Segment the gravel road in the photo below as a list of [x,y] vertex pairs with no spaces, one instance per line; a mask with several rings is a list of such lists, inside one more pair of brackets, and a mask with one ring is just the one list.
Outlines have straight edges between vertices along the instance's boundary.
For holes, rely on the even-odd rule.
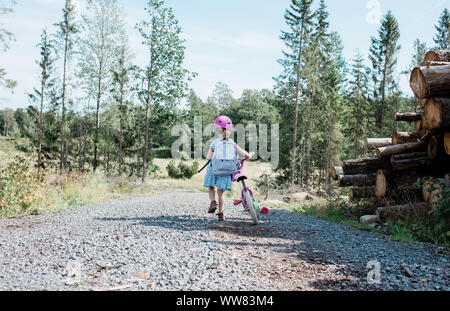
[[[263,290],[449,290],[450,277],[449,273],[450,263],[448,249],[423,243],[413,244],[394,242],[378,234],[354,229],[347,226],[277,209],[272,210],[259,226],[250,226],[250,217],[227,201],[225,211],[229,221],[220,224],[215,217],[206,213],[209,203],[206,193],[175,190],[150,197],[136,197],[116,200],[63,212],[15,219],[0,220],[0,290]],[[379,284],[369,284],[368,279],[377,281],[376,272],[377,263],[380,269]]]

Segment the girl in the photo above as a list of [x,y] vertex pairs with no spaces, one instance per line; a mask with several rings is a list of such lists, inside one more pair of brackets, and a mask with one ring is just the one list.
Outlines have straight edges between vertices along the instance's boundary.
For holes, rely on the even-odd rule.
[[[218,217],[219,221],[225,221],[226,219],[223,213],[224,209],[224,192],[232,189],[232,183],[231,176],[214,176],[212,172],[212,161],[208,166],[206,175],[204,181],[204,187],[209,188],[209,195],[211,202],[208,213],[213,214],[217,209],[217,203],[215,199],[215,187],[218,191],[219,209]],[[225,116],[221,116],[216,119],[214,125],[219,136],[220,137],[213,141],[207,155],[207,160],[211,160],[215,149],[215,145],[222,140],[228,139],[231,134],[233,125],[231,119]],[[251,155],[236,144],[236,151],[243,156],[250,159]]]

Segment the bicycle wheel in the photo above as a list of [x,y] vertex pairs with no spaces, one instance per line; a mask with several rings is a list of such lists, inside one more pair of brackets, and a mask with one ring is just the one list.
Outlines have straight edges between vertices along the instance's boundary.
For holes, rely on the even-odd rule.
[[259,223],[257,214],[255,210],[253,198],[248,191],[245,193],[245,197],[248,209],[250,213],[254,225],[258,225],[258,223]]

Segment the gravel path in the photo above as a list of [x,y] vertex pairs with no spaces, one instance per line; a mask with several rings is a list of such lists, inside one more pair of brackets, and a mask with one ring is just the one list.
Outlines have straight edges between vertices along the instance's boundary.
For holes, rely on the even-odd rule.
[[[154,196],[122,199],[63,212],[8,220],[0,220],[0,290],[441,290],[448,291],[450,282],[448,249],[422,243],[413,244],[393,242],[380,235],[281,210],[272,210],[260,226],[250,226],[250,217],[227,201],[226,206],[227,223],[218,223],[215,216],[207,215],[208,194],[178,190]],[[380,284],[368,284],[367,273],[376,266],[368,266],[368,261],[378,261],[380,269]]]

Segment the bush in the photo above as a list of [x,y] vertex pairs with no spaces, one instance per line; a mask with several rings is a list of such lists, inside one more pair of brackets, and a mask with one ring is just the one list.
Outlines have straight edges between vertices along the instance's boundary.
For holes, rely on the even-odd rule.
[[40,195],[41,191],[38,191],[44,187],[45,181],[43,174],[39,174],[32,169],[30,163],[21,157],[17,157],[0,172],[0,216],[3,217],[14,216],[20,214],[24,214],[28,212],[33,212],[33,207],[37,207],[39,203],[43,199]]
[[178,166],[175,165],[175,161],[171,160],[166,168],[170,178],[179,179],[190,179],[197,173],[199,165],[197,161],[194,162],[192,166],[190,166],[182,162],[180,162]]

